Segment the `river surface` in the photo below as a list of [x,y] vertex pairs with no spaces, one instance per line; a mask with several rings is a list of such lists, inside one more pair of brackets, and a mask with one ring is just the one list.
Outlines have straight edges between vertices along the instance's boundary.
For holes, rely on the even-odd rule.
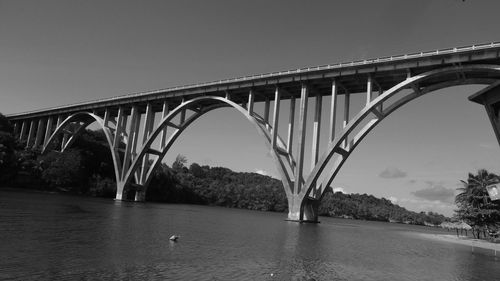
[[[489,251],[472,250],[467,246],[425,239],[414,233],[438,233],[438,230],[416,226],[326,218],[321,218],[321,224],[300,224],[284,221],[285,214],[242,210],[205,206],[118,202],[112,200],[53,194],[0,190],[0,280],[500,280],[500,261]],[[176,244],[168,239],[173,233],[181,236]]]

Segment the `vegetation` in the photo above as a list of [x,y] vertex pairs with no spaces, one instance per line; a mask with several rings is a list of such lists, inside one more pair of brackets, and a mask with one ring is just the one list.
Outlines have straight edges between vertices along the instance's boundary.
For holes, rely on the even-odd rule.
[[[201,166],[194,162],[188,168],[184,166],[188,161],[184,156],[179,155],[172,165],[172,170],[165,163],[156,172],[147,193],[147,200],[164,202],[202,204],[267,211],[275,211],[282,212],[287,210],[287,200],[280,181],[267,176],[254,173],[238,173],[222,167]],[[334,193],[329,189],[322,200],[319,210],[320,215],[327,216],[368,220],[389,221],[424,225],[424,223],[438,225],[447,219],[442,215],[431,213],[418,213],[409,211],[402,207],[393,204],[387,199],[379,199],[371,195],[363,194],[352,194]]]
[[485,237],[487,232],[497,231],[500,220],[500,203],[492,201],[487,192],[487,187],[500,182],[500,177],[483,169],[474,174],[469,173],[467,181],[462,181],[463,186],[457,190],[461,192],[454,198],[458,208],[456,212],[458,218],[464,221],[472,227],[474,237],[479,238],[482,232]]
[[156,171],[147,191],[146,198],[149,201],[176,203],[185,203],[211,205],[235,208],[240,208],[265,211],[277,211],[281,212],[287,210],[287,200],[281,185],[281,182],[268,176],[264,176],[254,173],[238,173],[226,168],[218,167],[201,166],[196,163],[192,163],[189,168],[186,167],[187,159],[181,155],[176,158],[170,169],[165,163]]
[[5,117],[0,112],[0,183],[5,182],[11,181],[12,177],[15,173],[16,169],[16,152],[19,148],[18,143],[13,135],[13,129],[11,125]]
[[114,197],[116,186],[114,182],[114,170],[108,146],[103,132],[85,131],[65,153],[51,152],[41,156],[39,149],[24,149],[26,143],[22,143],[13,136],[13,128],[5,117],[0,114],[0,186],[26,187],[47,190],[56,190],[97,196]]
[[330,188],[322,200],[319,210],[320,215],[339,217],[344,217],[358,219],[397,222],[422,225],[427,224],[438,225],[447,219],[444,215],[431,212],[426,213],[422,212],[418,213],[409,211],[404,208],[394,204],[390,201],[384,198],[380,199],[372,195],[362,194],[346,194],[339,192],[334,193]]

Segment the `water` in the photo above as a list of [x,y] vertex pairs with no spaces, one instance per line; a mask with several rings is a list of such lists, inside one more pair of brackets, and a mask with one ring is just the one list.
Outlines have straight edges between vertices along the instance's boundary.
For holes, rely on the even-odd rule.
[[[204,206],[153,204],[138,204],[101,199],[62,195],[0,190],[0,280],[494,280],[500,277],[500,260],[486,250],[471,251],[470,247],[424,239],[413,233],[437,231],[429,228],[385,223],[322,218],[320,224],[300,224],[284,221],[285,214],[260,212]],[[173,234],[181,235],[179,242],[175,243],[167,239]]]

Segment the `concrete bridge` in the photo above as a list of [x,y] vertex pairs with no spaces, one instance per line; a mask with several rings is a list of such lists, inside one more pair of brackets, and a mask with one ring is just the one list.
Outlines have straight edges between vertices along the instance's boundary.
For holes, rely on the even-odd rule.
[[[491,43],[471,46],[313,67],[231,79],[128,95],[10,115],[8,117],[15,127],[15,134],[25,143],[27,148],[40,148],[43,153],[55,149],[59,151],[65,151],[84,129],[92,124],[99,126],[105,133],[113,159],[117,186],[116,199],[143,201],[154,170],[179,136],[188,126],[208,112],[224,107],[233,107],[252,123],[268,145],[277,167],[288,199],[289,210],[288,219],[298,221],[316,221],[319,202],[345,161],[367,134],[387,116],[405,104],[428,93],[456,85],[477,84],[486,85],[484,89],[469,98],[473,101],[484,105],[500,145],[500,43]],[[362,104],[355,107],[351,101],[352,95],[362,95]],[[278,129],[280,117],[288,125],[281,136]],[[320,133],[326,129],[328,136],[327,140],[320,143]],[[328,116],[328,124],[321,124],[323,108]],[[308,120],[308,107],[314,110],[312,120]],[[280,114],[280,110],[284,105],[289,109],[288,114]],[[323,98],[330,102],[323,107]],[[309,159],[310,165],[306,164],[304,159]],[[256,103],[262,110],[256,110]],[[306,143],[312,145],[306,149]],[[314,101],[314,106],[307,104]]]

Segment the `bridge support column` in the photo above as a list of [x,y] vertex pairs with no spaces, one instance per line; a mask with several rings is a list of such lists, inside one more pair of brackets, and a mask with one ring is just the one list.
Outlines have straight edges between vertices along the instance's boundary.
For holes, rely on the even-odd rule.
[[52,133],[53,122],[53,118],[52,117],[48,117],[47,120],[45,135],[43,143],[44,148],[46,146],[49,140]]
[[13,134],[16,138],[19,134],[19,122],[13,122],[13,126],[14,126],[13,130]]
[[116,193],[115,200],[123,201],[127,201],[128,199],[128,195],[130,191],[130,190],[129,186],[125,186],[125,183],[122,181],[118,182],[117,183],[117,189]]
[[304,198],[302,203],[303,213],[302,222],[307,222],[318,223],[318,212],[320,201],[318,200],[313,200],[308,198]]
[[42,119],[39,119],[38,126],[36,132],[36,134],[34,146],[35,148],[41,145],[43,140],[43,136],[45,132],[45,121],[42,117]]
[[144,187],[140,188],[138,188],[135,193],[135,201],[138,202],[145,202],[146,194],[146,188]]
[[[147,187],[145,185],[147,173],[150,167],[149,157],[147,154],[143,156],[142,167],[139,169],[140,173],[138,177],[138,184],[141,186],[136,189],[135,194],[135,201],[140,202],[144,202],[145,200],[146,191]],[[152,104],[148,103],[146,107],[142,144],[144,144],[153,130],[155,116],[153,111]]]
[[115,200],[119,200],[121,201],[123,197],[124,184],[121,182],[117,182],[117,188],[115,198]]
[[35,129],[35,120],[31,120],[27,139],[26,143],[26,147],[27,149],[30,148],[32,140],[34,139]]
[[23,122],[22,120],[21,130],[19,136],[19,140],[22,141],[25,139],[27,129],[28,125],[28,123],[25,119]]
[[288,216],[287,220],[291,221],[316,223],[320,221],[318,221],[318,216],[319,200],[312,200],[307,198],[303,198],[297,195],[293,195],[292,198],[288,198],[289,210]]
[[138,110],[137,106],[133,105],[131,111],[131,120],[129,126],[129,131],[127,141],[123,158],[124,159],[122,165],[122,173],[121,178],[123,179],[128,170],[129,167],[131,163],[130,163],[133,159],[133,154],[135,150],[135,140],[139,124],[138,121]]
[[280,101],[281,97],[280,90],[277,86],[275,92],[274,108],[273,117],[273,127],[272,132],[271,147],[272,149],[276,149],[276,145],[278,133],[279,116],[280,106]]
[[293,193],[296,194],[300,194],[303,186],[303,173],[304,151],[306,131],[307,114],[308,100],[308,86],[302,83],[301,90],[300,110],[299,117],[298,146],[297,161],[295,173],[295,181]]
[[495,84],[486,88],[475,94],[469,97],[469,100],[484,105],[485,109],[487,113],[493,128],[496,137],[500,146],[500,83]]
[[[297,160],[295,168],[295,180],[290,194],[287,194],[289,211],[288,216],[288,221],[305,222],[318,222],[318,213],[319,201],[308,199],[305,189],[303,175],[304,153],[306,131],[307,113],[309,93],[308,85],[304,82],[301,86],[301,94],[299,112],[298,137],[298,145]],[[322,99],[317,97],[315,112],[315,120],[313,145],[312,149],[314,154],[317,152],[317,146],[319,142],[319,130],[320,126],[319,122],[320,116]],[[295,105],[295,100],[292,98],[290,105],[291,108],[289,124],[289,131],[287,145],[287,150],[290,151],[292,147],[293,124]],[[313,163],[316,162],[315,154],[312,158]]]
[[[125,131],[126,125],[125,107],[120,106],[117,113],[116,122],[116,127],[113,142],[113,149],[116,155],[120,155],[121,151],[120,150],[120,146],[122,138],[122,133]],[[121,164],[123,164],[119,161],[115,164],[119,167],[115,167],[115,173],[118,173],[117,180],[117,188],[115,198],[115,200],[121,200],[126,197],[125,190],[125,183],[120,180],[122,177],[122,169]],[[118,156],[118,161],[120,158]]]
[[[167,127],[163,128],[163,129],[161,133],[160,144],[160,149],[163,149],[165,146],[167,142]],[[169,106],[167,102],[165,101],[164,100],[163,105],[161,119],[165,118],[169,113]]]
[[[343,124],[343,128],[347,127],[348,124],[350,119],[350,114],[349,110],[350,102],[350,93],[348,92],[346,92],[344,96],[344,115]],[[344,148],[347,148],[347,143],[348,145],[347,139],[346,137],[343,145]]]
[[335,138],[336,115],[337,111],[337,83],[335,79],[332,81],[331,90],[331,98],[330,117],[329,138],[328,143],[332,142]]
[[290,99],[290,108],[289,113],[290,111],[288,126],[287,146],[287,153],[291,156],[293,144],[294,125],[295,119],[295,98],[293,95]]
[[270,103],[270,99],[267,97],[266,96],[264,107],[264,115],[263,117],[266,124],[266,129],[270,130],[269,129],[269,121]]
[[372,100],[372,88],[373,90],[372,83],[372,79],[371,75],[369,75],[367,80],[367,84],[366,101],[366,106],[370,106],[369,105]]
[[253,89],[250,89],[248,98],[247,109],[249,115],[251,115],[253,114],[254,102],[254,94]]
[[312,147],[311,152],[312,150],[311,165],[311,170],[313,170],[318,160],[319,154],[320,140],[321,122],[322,100],[322,96],[318,94],[316,97],[315,110],[313,128],[313,134]]

